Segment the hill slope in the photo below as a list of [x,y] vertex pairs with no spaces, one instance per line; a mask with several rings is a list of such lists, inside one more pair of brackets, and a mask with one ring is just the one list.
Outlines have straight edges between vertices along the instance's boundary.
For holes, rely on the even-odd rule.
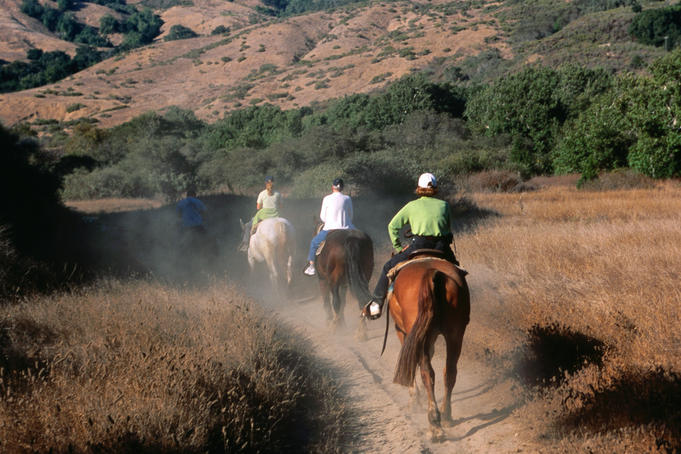
[[[84,117],[99,120],[101,127],[115,125],[146,111],[157,110],[173,105],[194,110],[200,118],[211,121],[220,117],[225,112],[245,105],[269,102],[287,109],[348,94],[369,92],[414,70],[422,68],[439,58],[447,58],[452,62],[494,47],[508,57],[511,51],[503,41],[491,39],[502,34],[497,20],[481,8],[453,8],[452,4],[437,0],[421,4],[408,2],[380,3],[294,17],[282,20],[260,15],[263,23],[248,25],[256,11],[243,4],[206,0],[187,7],[178,6],[159,12],[164,21],[163,34],[151,45],[102,62],[55,84],[15,93],[0,95],[0,120],[7,124],[42,119],[71,120]],[[164,34],[176,23],[208,36],[176,41],[162,41]],[[230,27],[233,31],[228,36],[210,36],[210,31],[219,25]],[[32,43],[37,47],[45,47],[43,41]],[[33,36],[37,36],[40,24],[35,25]]]

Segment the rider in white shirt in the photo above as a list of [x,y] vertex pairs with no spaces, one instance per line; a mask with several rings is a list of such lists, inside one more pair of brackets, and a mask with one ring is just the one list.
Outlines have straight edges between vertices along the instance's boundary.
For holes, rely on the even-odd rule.
[[342,194],[344,183],[341,178],[336,178],[332,184],[332,193],[324,197],[320,213],[320,218],[324,224],[323,228],[311,241],[308,257],[309,265],[303,272],[307,275],[312,276],[316,274],[315,265],[315,253],[322,241],[324,241],[330,230],[339,229],[355,229],[352,223],[353,217],[353,210],[352,201],[349,196]]

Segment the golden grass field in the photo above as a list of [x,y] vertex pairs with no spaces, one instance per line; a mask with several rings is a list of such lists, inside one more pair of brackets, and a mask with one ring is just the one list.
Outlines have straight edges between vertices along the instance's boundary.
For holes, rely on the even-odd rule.
[[[513,414],[523,422],[522,434],[543,452],[675,452],[681,445],[681,337],[678,312],[681,259],[681,183],[669,181],[648,189],[586,191],[560,185],[523,193],[473,193],[463,196],[484,214],[456,235],[457,256],[468,269],[472,300],[471,323],[466,332],[463,357],[488,362],[501,375],[515,377],[525,398]],[[282,449],[304,445],[303,451],[332,452],[341,440],[346,406],[332,370],[315,363],[313,347],[264,312],[242,289],[216,280],[195,287],[173,286],[152,280],[103,280],[93,286],[0,308],[0,444],[1,451],[129,450],[202,451],[209,449],[258,450],[261,443],[279,443]],[[323,437],[277,439],[285,431],[266,432],[309,408],[311,398],[325,404],[309,414],[308,427],[322,429]],[[304,386],[307,399],[301,399],[300,388]],[[258,396],[250,402],[244,395]]]
[[[475,341],[475,348],[488,348],[528,380],[539,383],[545,377],[548,383],[532,389],[527,406],[518,411],[527,413],[528,429],[547,442],[547,452],[655,452],[679,447],[679,402],[681,359],[681,333],[679,329],[679,271],[681,267],[681,186],[676,182],[668,182],[651,189],[588,192],[569,187],[554,187],[531,193],[505,194],[474,194],[476,205],[490,209],[501,215],[457,239],[460,257],[466,262],[489,270],[492,288],[472,295],[473,309],[477,298],[498,298],[497,313],[473,314],[467,338]],[[557,381],[542,374],[559,372]],[[519,351],[525,358],[519,362],[516,356]]]

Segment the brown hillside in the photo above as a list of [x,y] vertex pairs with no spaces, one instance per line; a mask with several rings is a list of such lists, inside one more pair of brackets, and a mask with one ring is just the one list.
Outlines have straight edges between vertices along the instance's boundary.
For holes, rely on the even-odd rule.
[[26,58],[26,51],[35,47],[48,51],[63,50],[71,55],[75,54],[76,45],[62,40],[54,35],[39,21],[23,14],[20,10],[21,0],[0,0],[0,59],[11,61]]
[[159,41],[149,46],[103,62],[55,84],[21,92],[0,95],[0,119],[6,124],[43,119],[71,120],[84,117],[97,119],[104,128],[118,124],[149,110],[161,110],[172,105],[194,110],[201,119],[213,121],[234,108],[267,102],[286,108],[292,108],[348,94],[369,92],[414,70],[428,65],[437,57],[449,57],[449,64],[490,47],[498,47],[506,57],[511,52],[505,42],[487,39],[501,34],[496,20],[481,9],[454,9],[436,1],[425,3],[378,3],[353,9],[317,13],[281,20],[261,18],[269,22],[248,26],[248,17],[255,12],[241,3],[197,1],[193,7],[175,7],[161,12],[165,32],[176,23],[189,27],[198,33],[207,34],[218,25],[230,26],[233,32],[227,36],[208,36],[172,42]]

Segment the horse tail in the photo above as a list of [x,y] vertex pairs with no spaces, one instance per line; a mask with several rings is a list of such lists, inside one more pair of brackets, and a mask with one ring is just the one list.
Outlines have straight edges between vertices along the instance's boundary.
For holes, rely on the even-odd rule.
[[290,224],[287,222],[277,222],[277,236],[279,244],[276,245],[275,249],[277,270],[279,271],[279,278],[286,276],[288,280],[288,270],[292,260],[291,255],[291,245],[290,243],[293,239],[293,235],[290,229]]
[[394,383],[409,386],[413,385],[416,369],[427,349],[426,341],[439,309],[439,301],[444,299],[447,276],[435,268],[426,271],[422,277],[418,297],[418,314],[415,322],[405,339],[401,349],[394,376]]
[[[373,245],[371,239],[366,235],[362,233],[361,236],[355,235],[349,235],[344,242],[344,247],[346,259],[346,269],[348,284],[353,295],[358,302],[360,308],[373,297],[368,289],[369,281],[373,267]],[[368,276],[363,269],[363,265],[368,271]],[[363,264],[363,259],[367,262]]]

